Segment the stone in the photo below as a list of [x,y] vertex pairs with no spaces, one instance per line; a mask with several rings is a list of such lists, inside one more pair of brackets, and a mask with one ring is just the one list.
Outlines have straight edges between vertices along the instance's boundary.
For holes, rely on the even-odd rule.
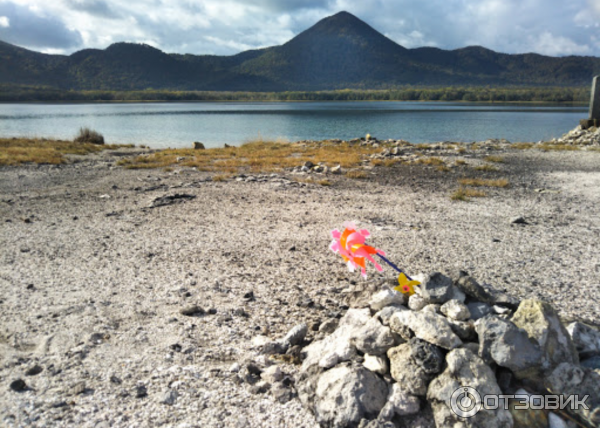
[[435,314],[439,314],[440,312],[441,305],[437,304],[427,304],[422,310],[423,312],[427,311]]
[[585,406],[579,405],[574,409],[570,410],[587,422],[594,426],[600,425],[600,393],[600,374],[592,370],[581,367],[575,364],[565,362],[558,365],[553,371],[545,380],[545,386],[551,393],[569,396],[576,396],[576,398],[582,401],[587,394],[589,396],[585,400]]
[[168,390],[163,391],[158,401],[162,404],[169,405],[173,405],[176,401],[178,397],[178,394],[176,390],[170,389],[166,389]]
[[334,166],[336,167],[331,168],[331,173],[337,175],[338,175],[342,174],[342,170],[341,165]]
[[194,149],[199,150],[204,150],[205,148],[204,144],[201,142],[195,142],[193,143]]
[[580,358],[588,358],[596,356],[600,356],[600,331],[588,325],[578,322],[573,322],[566,326],[566,329],[569,334],[578,353]]
[[528,224],[524,217],[520,216],[517,216],[512,218],[511,217],[510,222],[512,224]]
[[410,296],[408,302],[408,306],[411,310],[415,311],[419,311],[424,308],[427,304],[427,303],[424,298],[417,294],[412,294],[414,295]]
[[189,317],[205,315],[205,313],[204,309],[197,305],[191,305],[186,307],[185,307],[180,310],[180,313],[185,316],[191,316]]
[[403,306],[387,306],[385,307],[375,314],[375,317],[379,319],[384,326],[389,326],[389,323],[391,318],[393,314],[399,311],[407,310],[407,308]]
[[289,346],[293,346],[301,343],[305,338],[308,331],[308,327],[306,323],[302,323],[292,328],[281,341]]
[[477,335],[474,322],[472,320],[464,321],[459,321],[448,319],[448,323],[449,323],[452,330],[462,341],[472,341],[477,340]]
[[533,299],[528,299],[522,301],[511,320],[516,326],[525,330],[531,339],[537,342],[542,352],[542,370],[545,372],[550,372],[559,364],[565,362],[579,364],[578,354],[569,334],[563,325],[554,309],[547,303]]
[[79,381],[69,387],[68,393],[71,395],[79,395],[84,393],[86,389],[86,383],[83,381]]
[[480,302],[471,302],[466,305],[471,315],[470,318],[473,320],[478,320],[492,313],[492,307],[486,303]]
[[383,356],[366,354],[364,356],[363,366],[373,372],[381,375],[385,375],[388,371],[388,364],[385,358],[381,357]]
[[288,348],[286,345],[277,341],[269,341],[262,346],[260,353],[266,355],[276,355],[285,354]]
[[283,404],[289,402],[294,398],[295,394],[292,389],[285,385],[281,382],[277,382],[272,384],[270,391],[272,396],[279,402]]
[[444,356],[440,349],[436,346],[416,338],[412,338],[409,343],[411,348],[411,359],[428,374],[436,374],[441,372],[444,362]]
[[28,389],[28,387],[24,380],[20,379],[16,379],[16,380],[10,383],[9,388],[14,391],[17,392],[22,392]]
[[442,316],[434,313],[421,311],[422,312],[402,311],[394,314],[391,319],[390,326],[394,331],[401,333],[395,327],[396,322],[407,327],[414,332],[416,337],[448,350],[453,349],[462,345],[462,341],[456,336],[447,320]]
[[[386,382],[370,371],[362,367],[340,366],[327,371],[320,375],[314,392],[314,396],[306,406],[314,410],[316,421],[323,426],[347,427],[356,426],[364,419],[372,419],[376,417],[387,402],[388,390]],[[306,401],[308,397],[301,395]]]
[[386,404],[380,413],[379,419],[386,420],[391,420],[395,415],[402,416],[410,415],[419,412],[420,408],[420,399],[413,395],[402,389],[398,383],[394,383],[391,388],[391,391]]
[[456,286],[467,295],[476,300],[491,305],[499,305],[506,306],[512,309],[516,309],[519,303],[518,299],[500,291],[494,290],[490,287],[486,287],[478,283],[475,279],[470,276],[462,276],[456,282]]
[[405,295],[394,290],[388,289],[381,290],[381,291],[373,295],[370,301],[369,300],[369,305],[373,311],[378,311],[382,309],[387,306],[394,305],[403,305],[406,303],[405,299],[406,299]]
[[427,372],[424,368],[419,365],[411,358],[412,348],[409,343],[405,343],[389,350],[387,354],[390,361],[390,368],[391,376],[404,391],[416,396],[425,396],[427,391],[427,387],[434,375]]
[[35,376],[43,372],[43,368],[42,367],[38,365],[34,365],[25,372],[25,375],[28,376]]
[[593,358],[586,359],[582,361],[581,361],[580,365],[583,367],[588,368],[595,370],[600,371],[600,357],[591,357]]
[[283,379],[284,375],[279,366],[275,365],[274,365],[265,369],[260,375],[261,378],[266,381],[273,384],[273,383],[281,381]]
[[[437,377],[432,380],[428,387],[427,396],[433,410],[436,426],[441,427],[503,428],[513,428],[513,419],[510,413],[501,405],[497,410],[482,408],[473,416],[465,419],[459,418],[449,405],[453,395],[459,389],[467,386],[475,389],[481,397],[488,395],[497,395],[502,394],[492,370],[476,355],[467,349],[461,348],[450,351],[446,357],[447,368]],[[481,403],[480,399],[477,404]]]
[[147,390],[146,386],[142,385],[137,385],[134,389],[134,394],[136,398],[144,398],[148,396]]
[[389,348],[393,347],[396,343],[396,340],[389,327],[384,326],[374,318],[370,318],[365,324],[356,331],[353,343],[356,349],[364,353],[379,355],[385,354]]
[[425,278],[421,285],[421,294],[425,301],[429,303],[437,303],[442,304],[451,298],[453,291],[452,289],[453,285],[452,279],[438,272],[434,272]]
[[265,381],[259,381],[250,387],[250,393],[255,394],[263,394],[270,390],[271,386],[271,384]]
[[476,328],[479,339],[479,356],[488,364],[493,362],[512,371],[518,379],[535,379],[539,376],[542,363],[542,352],[537,342],[530,338],[527,332],[509,321],[495,316],[488,316],[476,322]]
[[447,317],[458,321],[462,321],[470,318],[470,312],[466,305],[457,300],[452,299],[442,305],[440,308],[441,313]]
[[515,427],[540,428],[548,428],[548,418],[545,411],[543,409],[535,408],[522,409],[523,405],[527,403],[532,404],[531,395],[525,389],[520,389],[515,392],[518,398],[508,400],[509,411],[512,415]]
[[319,332],[327,334],[333,333],[336,329],[339,323],[339,319],[332,318],[323,322],[319,327]]

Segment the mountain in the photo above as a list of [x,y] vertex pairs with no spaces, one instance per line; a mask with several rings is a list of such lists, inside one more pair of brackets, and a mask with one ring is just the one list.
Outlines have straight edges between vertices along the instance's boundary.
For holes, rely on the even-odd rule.
[[85,49],[69,56],[41,54],[0,41],[0,84],[36,85],[67,89],[136,90],[148,89],[259,91],[316,90],[351,88],[376,89],[399,87],[407,85],[430,86],[468,85],[475,86],[588,86],[593,75],[600,72],[600,58],[575,56],[563,57],[549,57],[531,53],[516,55],[498,53],[482,47],[474,46],[453,50],[444,50],[430,47],[407,49],[392,41],[358,18],[344,11],[322,20],[281,46],[247,51],[231,56],[168,54],[145,44],[116,43],[103,50]]

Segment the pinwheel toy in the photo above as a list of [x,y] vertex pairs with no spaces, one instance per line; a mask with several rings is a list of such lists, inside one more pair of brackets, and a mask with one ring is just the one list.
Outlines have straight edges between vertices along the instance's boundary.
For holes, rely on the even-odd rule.
[[381,250],[368,245],[365,243],[370,234],[366,229],[361,229],[357,230],[355,224],[351,222],[343,222],[344,229],[342,233],[336,229],[331,232],[333,240],[329,248],[334,252],[339,253],[347,264],[350,271],[360,268],[362,276],[366,278],[366,261],[370,261],[378,271],[384,270],[375,260],[372,256],[376,255],[399,273],[398,282],[399,285],[393,289],[409,296],[415,293],[414,287],[420,285],[420,282],[412,279],[407,274],[386,258],[385,252]]

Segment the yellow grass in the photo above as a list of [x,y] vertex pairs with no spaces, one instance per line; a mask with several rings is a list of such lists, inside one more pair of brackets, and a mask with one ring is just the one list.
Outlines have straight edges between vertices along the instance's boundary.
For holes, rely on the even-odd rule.
[[498,179],[494,180],[488,179],[477,179],[479,178],[474,179],[462,178],[464,179],[459,179],[459,183],[464,186],[481,187],[489,187],[504,188],[508,187],[510,183],[507,179]]
[[444,161],[442,159],[435,157],[431,157],[427,158],[421,158],[416,161],[416,163],[420,164],[436,166],[445,165]]
[[485,161],[495,163],[504,163],[505,161],[504,157],[498,156],[488,156],[484,158]]
[[491,172],[495,172],[500,170],[496,167],[492,165],[485,164],[474,168],[478,171]]
[[350,178],[357,179],[365,179],[367,178],[367,174],[365,171],[359,170],[351,170],[346,173],[346,176]]
[[66,162],[64,155],[68,154],[83,155],[94,153],[104,150],[117,148],[125,146],[113,145],[100,145],[88,143],[78,143],[70,141],[20,138],[0,138],[0,165],[20,165],[26,163],[49,164],[61,164]]
[[473,197],[483,197],[487,196],[485,192],[479,190],[461,187],[455,191],[451,196],[451,200],[469,201]]
[[521,150],[524,150],[533,148],[535,144],[534,143],[520,142],[516,142],[518,143],[514,143],[509,147]]
[[302,165],[308,160],[316,164],[321,162],[330,167],[340,165],[344,168],[350,168],[360,166],[364,158],[368,155],[379,151],[369,146],[363,146],[351,145],[347,143],[335,144],[324,142],[309,144],[300,144],[257,140],[246,143],[239,147],[216,148],[203,150],[187,149],[169,149],[120,161],[119,164],[127,168],[137,169],[142,168],[159,168],[175,164],[177,157],[186,157],[177,165],[181,166],[196,167],[200,170],[232,173],[245,171],[258,172],[271,172]]
[[456,159],[455,164],[456,166],[460,166],[467,165],[467,162],[463,160],[459,160],[461,159],[457,160]]
[[318,181],[318,184],[322,186],[331,186],[332,184],[329,180],[325,179]]
[[451,169],[448,167],[444,165],[439,165],[441,166],[436,167],[436,170],[442,172],[449,172]]

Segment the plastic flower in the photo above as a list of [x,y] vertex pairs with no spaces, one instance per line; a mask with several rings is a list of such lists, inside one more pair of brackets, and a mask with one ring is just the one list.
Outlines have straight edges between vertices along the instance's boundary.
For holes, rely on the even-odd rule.
[[420,285],[420,282],[415,280],[409,280],[404,273],[400,273],[398,277],[398,281],[399,285],[393,289],[409,296],[413,295],[415,292],[414,287]]
[[366,260],[370,261],[378,271],[383,271],[382,267],[373,259],[372,255],[379,254],[385,257],[385,253],[382,250],[366,245],[365,240],[371,234],[365,229],[356,230],[355,224],[351,222],[342,223],[345,228],[342,233],[336,229],[331,232],[333,240],[330,246],[331,250],[340,254],[347,263],[349,269],[352,273],[356,268],[360,268],[362,276],[366,278]]

